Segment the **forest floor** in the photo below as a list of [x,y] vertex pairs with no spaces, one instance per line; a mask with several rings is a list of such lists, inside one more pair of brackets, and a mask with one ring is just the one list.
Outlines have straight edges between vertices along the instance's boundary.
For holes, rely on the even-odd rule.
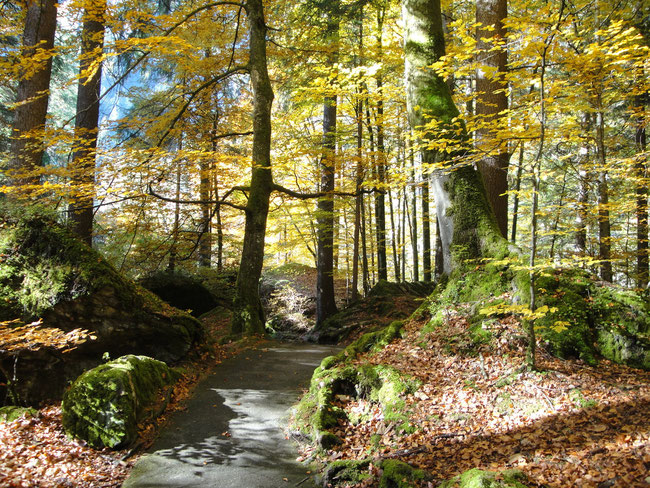
[[229,333],[230,317],[222,308],[202,318],[209,340],[198,352],[180,365],[183,375],[175,386],[170,402],[162,416],[155,421],[149,421],[140,426],[140,436],[134,447],[129,450],[118,451],[93,449],[82,442],[66,437],[61,422],[61,406],[59,402],[41,408],[35,417],[26,416],[11,422],[0,422],[0,488],[48,488],[52,487],[105,488],[117,488],[121,486],[137,459],[139,453],[150,445],[161,427],[173,412],[185,408],[185,404],[200,380],[213,370],[216,365],[246,348],[253,348],[263,341],[259,338],[222,345],[218,341]]
[[[379,407],[362,399],[339,396],[339,406],[350,412],[365,412],[363,423],[341,423],[334,432],[345,441],[335,449],[319,453],[306,448],[298,459],[319,457],[324,463],[341,459],[399,459],[427,471],[429,477],[421,486],[434,487],[440,482],[473,467],[497,471],[516,467],[528,475],[532,486],[609,488],[650,486],[650,374],[604,361],[592,368],[580,361],[555,359],[539,351],[539,373],[518,373],[525,357],[520,327],[512,316],[491,325],[495,340],[488,344],[473,344],[467,333],[468,324],[461,312],[449,310],[444,326],[422,335],[423,322],[407,321],[405,338],[394,341],[383,350],[360,357],[354,361],[388,364],[421,380],[421,387],[404,398],[410,426],[387,424]],[[60,404],[43,407],[38,416],[0,424],[0,487],[119,487],[128,474],[138,453],[149,445],[166,418],[142,426],[142,436],[135,451],[98,451],[66,438],[60,424]],[[204,320],[214,339],[184,367],[188,372],[178,385],[165,415],[183,408],[195,385],[221,361],[244,348],[256,347],[260,340],[220,346],[217,339],[228,334],[228,317],[224,313],[208,315]],[[357,486],[375,486],[378,478],[373,476]],[[378,475],[378,468],[371,463],[371,471]]]
[[565,487],[650,487],[650,373],[603,361],[596,367],[589,367],[581,361],[556,359],[539,350],[538,360],[539,372],[520,372],[525,355],[520,326],[512,316],[492,325],[492,334],[498,339],[483,345],[472,343],[467,332],[469,324],[462,314],[450,310],[443,326],[423,335],[423,322],[407,321],[405,338],[395,341],[382,350],[356,358],[357,363],[387,364],[421,381],[421,386],[412,394],[404,396],[409,422],[407,426],[384,422],[380,406],[339,394],[338,405],[352,418],[363,412],[363,421],[356,424],[342,421],[333,431],[344,443],[323,454],[307,449],[302,458],[318,456],[323,463],[348,459],[374,459],[369,472],[376,475],[352,486],[377,486],[379,460],[398,459],[425,470],[429,477],[420,486],[430,487],[472,468],[496,471],[517,468],[528,476],[532,486]]

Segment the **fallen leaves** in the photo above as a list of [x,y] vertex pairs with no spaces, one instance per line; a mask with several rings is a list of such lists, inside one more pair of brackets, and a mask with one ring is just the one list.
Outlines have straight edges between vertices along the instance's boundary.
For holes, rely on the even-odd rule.
[[40,416],[35,418],[23,417],[9,423],[0,423],[0,487],[28,487],[32,488],[48,487],[115,488],[120,487],[131,466],[130,462],[121,461],[125,451],[94,450],[79,442],[68,439],[63,432],[60,421],[60,406],[50,406],[40,410]]
[[493,325],[492,333],[497,339],[489,346],[473,344],[467,332],[468,324],[461,314],[449,312],[445,325],[423,338],[419,330],[422,324],[411,322],[407,325],[408,335],[380,351],[356,360],[376,364],[388,364],[423,381],[421,387],[414,393],[403,398],[410,428],[405,429],[386,423],[380,407],[364,399],[337,397],[337,406],[344,409],[355,422],[342,422],[332,432],[343,439],[343,444],[328,453],[329,459],[397,458],[426,471],[437,481],[448,479],[468,469],[476,467],[495,471],[516,468],[526,473],[534,483],[559,488],[574,486],[601,488],[650,486],[650,425],[647,420],[650,409],[650,373],[628,368],[604,361],[595,369],[577,361],[566,361],[546,356],[540,358],[541,373],[518,372],[524,360],[524,344],[516,338],[519,332],[516,322],[511,316]]

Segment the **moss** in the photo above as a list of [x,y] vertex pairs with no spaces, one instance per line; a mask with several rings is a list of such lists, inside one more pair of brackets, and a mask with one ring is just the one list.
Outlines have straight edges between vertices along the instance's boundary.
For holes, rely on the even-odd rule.
[[499,473],[484,471],[475,468],[467,471],[439,485],[439,488],[527,488],[524,483],[527,482],[525,475],[519,471],[514,470],[510,470]]
[[53,220],[49,212],[39,210],[21,211],[2,205],[0,209],[0,223],[2,230],[0,247],[0,320],[7,320],[19,317],[26,321],[41,317],[60,302],[72,300],[108,289],[118,300],[122,308],[133,311],[134,315],[153,314],[169,319],[190,335],[200,335],[201,325],[183,312],[167,305],[154,295],[123,276],[95,251],[76,238],[73,233]]
[[293,426],[309,436],[323,448],[327,448],[322,442],[322,438],[329,442],[333,439],[327,436],[326,430],[337,425],[340,419],[345,419],[345,412],[333,404],[336,395],[343,394],[358,398],[363,398],[379,403],[382,407],[386,420],[408,424],[408,413],[404,411],[405,403],[401,396],[406,393],[415,391],[420,385],[417,381],[388,366],[382,365],[368,365],[357,366],[344,363],[326,370],[320,367],[314,373],[309,390],[294,409]]
[[416,469],[404,462],[397,460],[390,459],[382,461],[380,466],[382,470],[382,475],[379,484],[379,488],[407,488],[415,486],[419,486],[420,482],[425,479],[425,475],[424,471]]
[[4,407],[0,407],[0,422],[12,422],[17,419],[24,416],[31,417],[35,417],[38,415],[38,411],[33,408],[29,408],[16,406],[6,406]]
[[369,468],[371,460],[366,459],[364,460],[340,460],[334,461],[328,465],[323,475],[323,486],[335,486],[339,484],[352,483],[360,483],[370,477]]
[[64,428],[70,436],[86,440],[91,446],[116,448],[130,445],[137,437],[137,426],[139,422],[155,415],[160,392],[177,380],[177,374],[164,363],[147,357],[129,355],[102,365],[88,371],[79,377],[65,394],[62,405],[63,414],[62,419]]

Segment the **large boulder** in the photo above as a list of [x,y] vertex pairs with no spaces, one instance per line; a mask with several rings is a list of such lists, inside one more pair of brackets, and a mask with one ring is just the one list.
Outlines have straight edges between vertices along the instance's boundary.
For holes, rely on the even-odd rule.
[[81,375],[65,393],[62,405],[62,422],[67,435],[87,441],[91,446],[98,448],[117,448],[129,446],[137,439],[137,425],[144,420],[159,415],[168,401],[171,387],[179,375],[169,368],[165,363],[143,356],[128,355],[90,370]]
[[202,283],[188,275],[176,272],[160,272],[151,275],[141,281],[140,284],[147,289],[169,304],[179,309],[186,311],[195,317],[199,316],[210,311],[221,304],[217,299]]
[[[18,319],[28,322],[41,318],[45,327],[54,327],[67,331],[80,328],[90,331],[97,339],[86,342],[73,351],[65,353],[52,349],[21,353],[16,364],[17,389],[22,401],[34,405],[47,400],[60,399],[66,385],[84,371],[100,364],[104,356],[117,357],[127,354],[142,354],[167,362],[174,362],[185,356],[202,334],[202,325],[187,313],[171,307],[154,295],[117,272],[101,255],[78,240],[68,229],[42,214],[28,211],[16,212],[0,207],[0,321]],[[0,357],[4,364],[4,371],[14,371],[14,357]]]

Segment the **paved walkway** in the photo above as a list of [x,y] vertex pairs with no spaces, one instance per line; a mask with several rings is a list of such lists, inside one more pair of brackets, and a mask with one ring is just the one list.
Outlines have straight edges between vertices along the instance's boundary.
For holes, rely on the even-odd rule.
[[175,414],[152,447],[151,454],[146,454],[138,461],[122,488],[212,487],[217,488],[292,488],[299,483],[301,488],[314,486],[303,465],[296,462],[297,452],[291,441],[285,439],[283,428],[287,423],[289,407],[297,401],[301,387],[306,387],[313,371],[324,357],[336,353],[336,348],[309,344],[271,344],[267,349],[246,351],[238,357],[226,361],[198,386],[186,410]]

